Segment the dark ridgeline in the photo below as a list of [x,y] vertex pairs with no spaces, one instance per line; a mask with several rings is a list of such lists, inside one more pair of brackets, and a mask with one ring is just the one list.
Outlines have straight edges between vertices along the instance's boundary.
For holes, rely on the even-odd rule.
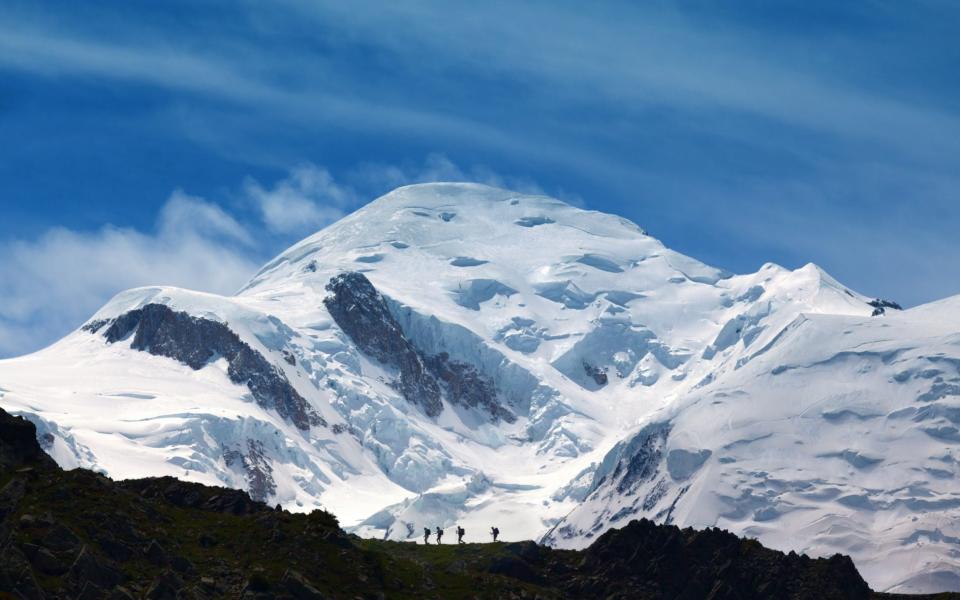
[[291,514],[252,500],[245,492],[181,482],[168,477],[117,482],[83,469],[63,471],[39,448],[33,423],[0,410],[0,598],[81,598],[85,599],[172,598],[648,598],[730,599],[791,598],[858,599],[873,595],[847,556],[817,559],[778,552],[717,529],[698,531],[637,521],[601,536],[584,551],[557,551],[531,542],[435,546],[361,539],[345,534],[330,513]]

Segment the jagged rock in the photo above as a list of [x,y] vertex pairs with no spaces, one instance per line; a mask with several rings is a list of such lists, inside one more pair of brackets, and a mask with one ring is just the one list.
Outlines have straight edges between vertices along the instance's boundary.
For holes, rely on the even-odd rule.
[[77,600],[102,600],[108,597],[105,591],[94,583],[87,581],[83,586],[80,592],[77,596]]
[[160,498],[176,506],[196,508],[207,511],[239,515],[263,512],[270,509],[261,503],[254,501],[245,491],[201,485],[196,483],[180,481],[171,477],[119,481],[117,485],[134,492],[144,498]]
[[183,582],[176,574],[169,571],[165,571],[158,577],[153,582],[146,592],[145,598],[152,600],[177,600],[179,591],[183,588]]
[[442,397],[444,389],[449,403],[486,411],[494,422],[502,419],[509,422],[517,420],[512,412],[500,404],[494,383],[469,364],[453,360],[444,352],[430,356],[420,350],[407,338],[384,298],[363,274],[355,272],[345,272],[331,279],[325,288],[332,293],[323,302],[340,327],[364,353],[399,370],[399,390],[407,401],[420,407],[428,416],[437,417],[443,410]]
[[141,308],[130,311],[114,319],[103,335],[110,344],[134,335],[130,348],[174,359],[196,370],[203,368],[215,357],[220,356],[228,361],[228,377],[235,383],[246,385],[257,402],[263,407],[275,410],[304,431],[312,425],[326,425],[323,420],[289,382],[281,369],[272,364],[262,355],[240,339],[227,325],[213,320],[191,316],[185,312],[177,312],[163,304],[149,304]]
[[518,557],[510,556],[503,556],[494,560],[488,568],[488,572],[532,583],[538,583],[543,580],[528,563]]
[[170,562],[170,557],[164,548],[155,540],[151,540],[149,544],[144,551],[144,556],[153,564],[159,566],[167,566]]
[[[644,519],[630,522],[624,529],[608,531],[585,551],[578,569],[603,581],[603,589],[595,589],[589,594],[594,597],[611,596],[624,598],[629,590],[648,590],[647,597],[758,599],[765,598],[807,598],[866,599],[872,594],[848,558],[837,556],[827,560],[814,560],[805,556],[787,555],[764,548],[757,541],[741,539],[720,529],[696,530],[657,525]],[[575,580],[572,589],[581,591],[586,582]]]
[[109,597],[108,595],[109,600],[132,600],[135,598],[130,591],[124,587],[118,586],[111,590]]
[[247,453],[241,456],[241,461],[247,476],[248,488],[251,497],[258,502],[264,502],[276,493],[276,484],[272,476],[273,469],[269,461],[265,456],[263,445],[259,440],[247,439]]
[[244,588],[244,593],[251,593],[258,595],[261,593],[270,591],[272,586],[266,576],[259,570],[255,570],[249,577]]
[[123,577],[121,572],[107,564],[89,550],[87,546],[84,545],[69,571],[68,576],[71,580],[76,582],[81,586],[90,581],[102,588],[110,589],[122,581]]
[[664,447],[671,428],[665,423],[653,423],[643,428],[629,440],[616,444],[594,476],[594,480],[591,486],[591,493],[607,480],[616,481],[616,491],[621,494],[630,494],[638,484],[651,481],[658,475]]
[[51,433],[47,432],[37,437],[41,447],[44,451],[48,451],[52,449],[55,441],[55,437]]
[[882,299],[874,299],[867,304],[875,308],[870,316],[881,316],[886,313],[886,309],[903,310],[901,305],[893,301]]
[[9,515],[15,512],[20,501],[24,495],[26,490],[24,481],[20,478],[13,478],[5,485],[0,490],[0,524],[4,523]]
[[602,368],[596,367],[585,361],[583,361],[582,365],[585,373],[599,386],[605,386],[608,382],[608,377],[606,373]]
[[451,403],[471,408],[479,408],[489,413],[495,421],[501,419],[511,423],[516,421],[515,415],[499,403],[496,389],[492,381],[482,375],[471,365],[462,362],[451,360],[447,353],[443,352],[434,356],[426,357],[425,363],[430,370],[443,384],[447,392],[447,398]]
[[96,319],[84,324],[80,330],[91,333],[95,333],[99,331],[103,326],[111,322],[109,319]]
[[399,388],[404,397],[413,404],[419,405],[428,416],[437,417],[443,410],[440,388],[436,380],[428,371],[420,354],[406,337],[383,298],[364,275],[354,272],[346,272],[331,279],[325,288],[332,294],[324,299],[324,304],[341,329],[353,340],[362,351],[381,362],[398,368],[400,372]]
[[46,596],[37,582],[27,559],[22,552],[9,543],[5,548],[0,549],[0,591],[8,591],[28,600],[41,600]]
[[326,597],[309,582],[303,575],[296,571],[292,570],[287,570],[281,581],[282,587],[296,600],[324,600]]
[[68,566],[47,549],[33,544],[23,544],[22,549],[24,553],[27,557],[34,569],[45,575],[58,576],[67,572]]
[[26,465],[35,463],[52,464],[52,460],[36,442],[36,428],[32,423],[21,417],[15,417],[5,412],[0,416],[0,472],[11,472]]
[[195,574],[196,570],[192,562],[185,557],[177,555],[171,558],[170,563],[175,571],[185,576],[191,576]]
[[123,562],[130,560],[134,556],[134,551],[130,546],[104,534],[95,537],[95,540],[102,551],[112,560]]
[[40,540],[41,545],[55,552],[70,552],[80,548],[82,542],[70,529],[56,522]]

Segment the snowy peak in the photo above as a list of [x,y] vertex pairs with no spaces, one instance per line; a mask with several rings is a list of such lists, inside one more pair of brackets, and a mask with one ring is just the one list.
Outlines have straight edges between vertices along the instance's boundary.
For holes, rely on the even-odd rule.
[[[496,523],[511,538],[543,538],[555,545],[580,547],[625,518],[644,517],[685,525],[721,525],[779,548],[823,554],[850,552],[875,586],[930,590],[942,570],[960,573],[960,562],[941,565],[946,550],[927,555],[915,570],[930,577],[912,580],[901,558],[929,540],[934,548],[960,536],[950,525],[960,507],[949,484],[955,476],[960,357],[954,300],[903,311],[894,303],[857,295],[812,263],[793,271],[770,263],[753,273],[734,275],[673,251],[628,220],[547,199],[479,185],[446,183],[401,187],[295,245],[265,265],[236,296],[223,297],[164,286],[121,292],[76,332],[38,354],[0,362],[0,405],[35,422],[48,451],[63,465],[96,468],[118,478],[163,475],[241,488],[293,510],[327,507],[358,534],[396,539],[411,539],[425,523],[481,531]],[[906,510],[914,520],[889,527]]]

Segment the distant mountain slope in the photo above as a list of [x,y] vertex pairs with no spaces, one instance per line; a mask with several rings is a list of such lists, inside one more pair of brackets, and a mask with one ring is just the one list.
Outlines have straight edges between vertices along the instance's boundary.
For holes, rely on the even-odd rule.
[[630,221],[539,197],[471,184],[429,184],[400,188],[290,248],[262,268],[236,296],[223,297],[164,286],[121,292],[78,330],[42,352],[0,362],[0,406],[35,422],[46,450],[63,466],[95,469],[119,479],[162,476],[245,489],[255,497],[299,512],[325,507],[361,536],[414,540],[422,526],[462,524],[472,532],[498,525],[508,539],[541,538],[560,547],[583,548],[608,528],[642,516],[683,526],[720,526],[783,550],[850,554],[873,587],[911,591],[960,590],[957,469],[960,417],[960,298],[902,311],[895,302],[857,295],[813,264],[792,271],[768,263],[752,274],[733,275],[671,251]]

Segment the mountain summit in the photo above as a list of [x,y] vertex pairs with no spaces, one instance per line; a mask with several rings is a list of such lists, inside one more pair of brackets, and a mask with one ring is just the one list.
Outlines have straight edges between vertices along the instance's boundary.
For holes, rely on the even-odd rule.
[[0,363],[0,407],[33,421],[44,449],[62,466],[93,468],[118,479],[162,476],[245,489],[255,498],[303,512],[323,506],[361,536],[414,539],[424,527],[461,525],[477,533],[497,524],[506,539],[536,538],[558,547],[583,548],[609,528],[641,517],[682,526],[720,526],[778,549],[818,555],[849,554],[874,589],[904,591],[959,589],[960,494],[955,490],[960,424],[960,298],[901,311],[896,303],[857,295],[813,264],[792,271],[769,263],[753,274],[733,275],[672,251],[628,220],[533,196],[472,184],[443,183],[401,187],[287,250],[262,268],[237,295],[225,297],[168,287],[139,288],[120,293],[79,329],[44,351]]

